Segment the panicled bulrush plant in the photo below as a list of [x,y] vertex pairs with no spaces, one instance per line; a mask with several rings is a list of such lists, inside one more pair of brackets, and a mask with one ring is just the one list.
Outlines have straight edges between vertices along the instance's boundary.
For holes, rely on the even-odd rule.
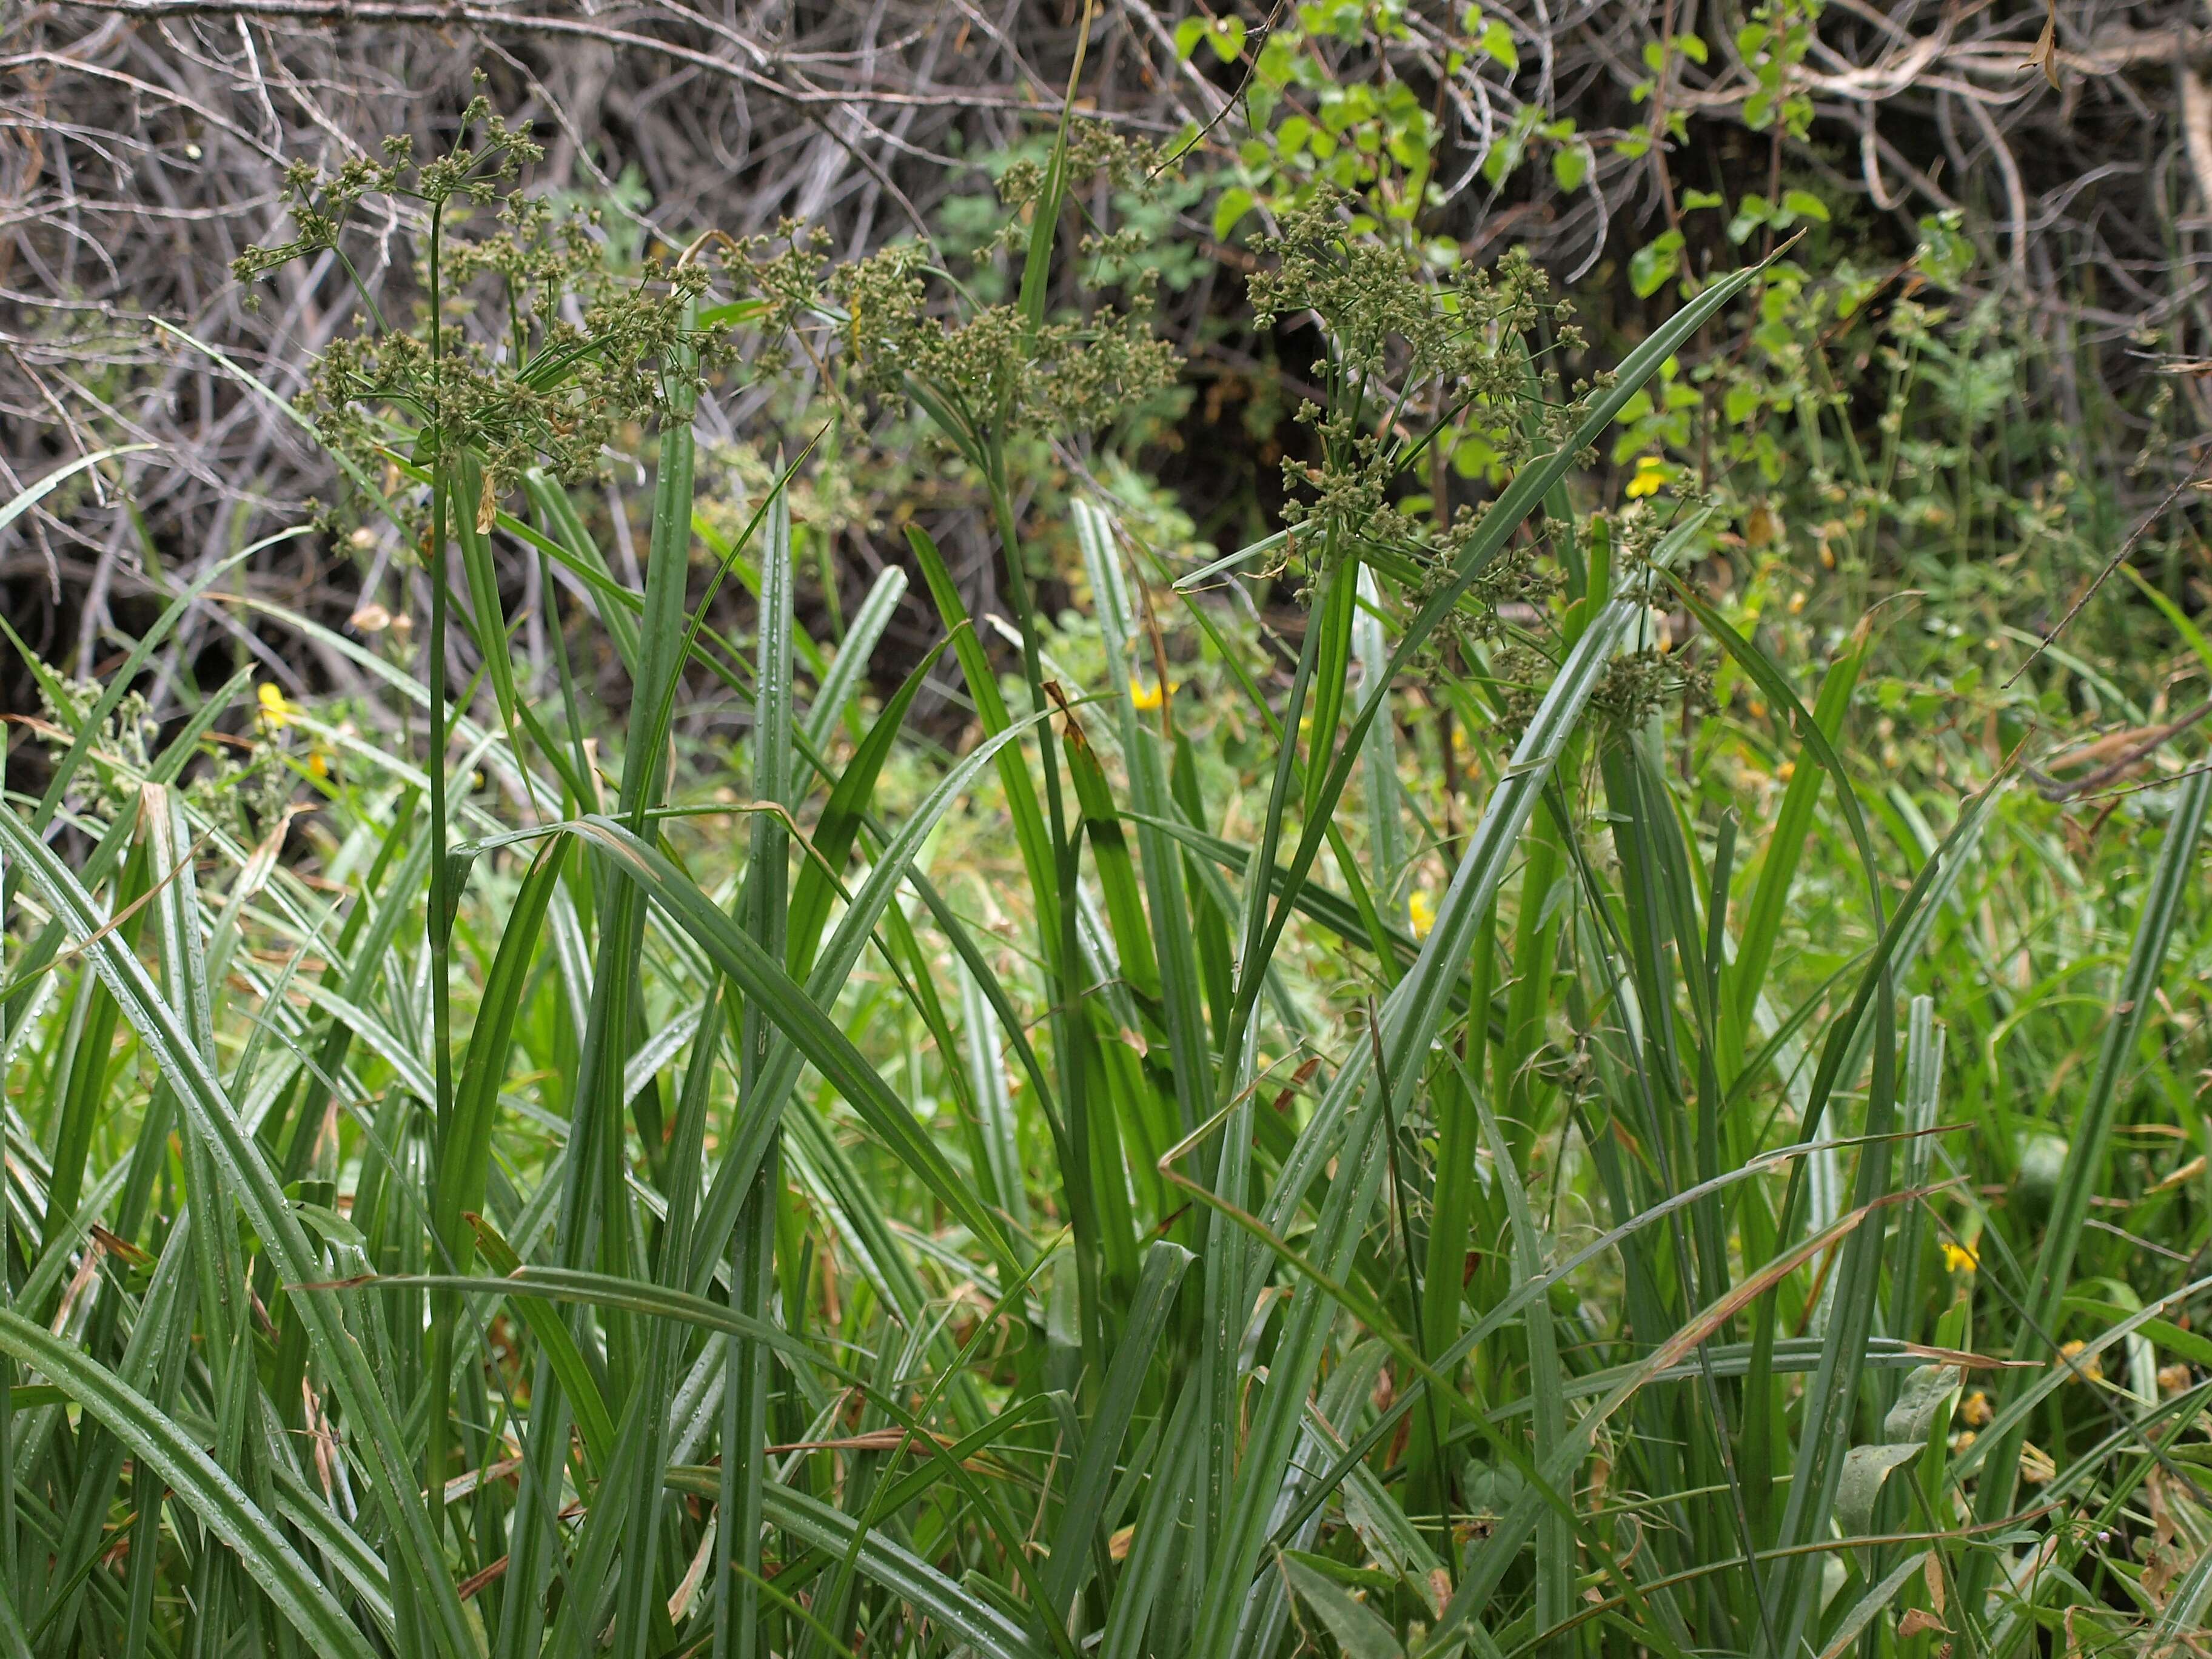
[[[1126,229],[1085,237],[1079,251],[1094,270],[1109,262],[1128,270],[1122,302],[1066,319],[1046,316],[1042,280],[1024,272],[1021,300],[982,307],[921,246],[903,243],[842,269],[833,286],[843,312],[842,336],[862,388],[879,395],[912,395],[946,441],[990,479],[1004,467],[1004,446],[1016,437],[1054,438],[1095,433],[1119,422],[1176,382],[1181,354],[1154,332],[1154,270],[1130,264],[1146,240],[1141,230]],[[1069,181],[1097,176],[1120,189],[1141,188],[1161,167],[1158,154],[1094,122],[1070,122],[1064,151],[1048,168],[1025,161],[1011,165],[997,180],[1000,199],[1011,211],[1005,229],[980,250],[979,262],[1012,254],[1045,233],[1073,192]]]
[[[1460,556],[1479,535],[1497,499],[1450,500],[1462,456],[1478,479],[1506,480],[1537,457],[1570,451],[1595,396],[1613,385],[1606,374],[1569,385],[1553,365],[1586,345],[1569,301],[1552,296],[1548,276],[1517,248],[1489,268],[1433,269],[1401,242],[1378,233],[1343,198],[1321,191],[1254,245],[1273,262],[1248,283],[1258,328],[1311,326],[1322,346],[1310,371],[1328,404],[1304,403],[1294,418],[1311,431],[1316,459],[1284,458],[1286,544],[1280,566],[1302,572],[1322,605],[1353,606],[1353,584],[1332,574],[1353,556],[1376,574],[1376,601],[1390,593],[1415,612],[1451,596],[1413,661],[1417,678],[1431,683],[1471,672],[1499,736],[1517,738],[1572,639],[1561,633],[1559,599],[1649,580],[1650,553],[1663,526],[1647,502],[1635,502],[1617,525],[1601,514],[1579,527],[1556,492],[1528,533],[1511,536],[1469,572]],[[1663,703],[1705,695],[1712,668],[1664,653],[1649,641],[1609,667],[1593,708],[1626,730]],[[1316,707],[1324,718],[1337,717],[1334,669],[1317,677]]]
[[423,230],[417,270],[422,295],[405,326],[392,325],[366,288],[358,289],[369,328],[332,343],[319,358],[311,383],[311,407],[319,435],[358,481],[380,476],[398,450],[432,468],[465,455],[478,461],[487,499],[506,494],[534,466],[564,482],[595,477],[610,442],[628,426],[660,416],[699,372],[727,359],[726,331],[699,326],[694,312],[711,278],[694,248],[673,261],[651,257],[634,273],[611,268],[595,213],[562,212],[518,184],[524,167],[543,158],[528,122],[510,126],[480,92],[462,113],[460,143],[440,159],[417,163],[409,138],[387,138],[380,161],[356,158],[331,176],[298,162],[286,174],[296,234],[286,243],[248,248],[233,264],[241,280],[262,280],[294,261],[328,252],[353,276],[345,234],[362,204],[380,198]]
[[1547,275],[1517,249],[1492,269],[1462,267],[1440,274],[1427,269],[1410,249],[1359,231],[1348,203],[1326,191],[1285,218],[1275,235],[1255,239],[1255,250],[1274,262],[1249,279],[1248,292],[1261,331],[1310,319],[1322,341],[1310,373],[1328,395],[1326,407],[1307,401],[1296,419],[1313,430],[1321,457],[1317,464],[1285,457],[1286,521],[1322,538],[1345,534],[1430,562],[1438,548],[1463,541],[1480,515],[1472,506],[1443,518],[1408,514],[1395,505],[1398,482],[1413,469],[1477,439],[1489,463],[1508,472],[1534,453],[1554,447],[1580,424],[1589,387],[1562,402],[1545,402],[1529,337],[1547,330],[1558,353],[1580,348],[1571,302],[1551,298]]
[[[1590,446],[1747,294],[1755,271],[1718,276],[1584,388],[1550,371],[1572,327],[1523,259],[1481,275],[1417,263],[1338,204],[1290,215],[1251,286],[1278,345],[1322,362],[1286,524],[1178,572],[1085,447],[1141,429],[1176,366],[1146,314],[1136,240],[1115,224],[1054,252],[1072,201],[1125,206],[1158,158],[1065,118],[1047,163],[1009,168],[987,278],[965,284],[914,249],[834,274],[814,230],[696,245],[641,270],[521,188],[530,141],[477,106],[461,149],[418,169],[404,148],[299,188],[298,238],[246,265],[357,253],[372,194],[422,234],[419,306],[332,353],[308,411],[423,548],[437,635],[449,604],[475,635],[507,731],[447,710],[444,649],[374,603],[343,636],[248,591],[256,619],[349,659],[402,710],[431,710],[432,753],[353,744],[299,849],[248,843],[179,778],[215,717],[242,702],[261,753],[312,777],[325,724],[246,666],[164,744],[129,693],[226,566],[178,595],[100,691],[52,680],[51,781],[28,816],[0,810],[6,1200],[0,1220],[0,1651],[40,1654],[973,1659],[1712,1654],[2019,1659],[2138,1587],[2168,1598],[2124,1625],[2155,1652],[2200,1625],[2212,1571],[2181,1562],[2209,1385],[2192,1381],[2182,1257],[2203,1243],[2189,1103],[2204,1043],[2167,948],[2208,949],[2197,848],[2212,773],[2184,771],[2063,843],[2039,795],[1936,799],[1850,736],[1866,629],[1828,666],[1776,659],[1685,575],[1715,515],[1656,467],[1612,511],[1576,487]],[[1011,691],[929,537],[913,543],[945,638],[868,710],[902,568],[824,647],[795,601],[798,551],[850,512],[850,457],[907,445],[908,422],[841,422],[794,490],[758,398],[732,438],[753,523],[695,500],[691,398],[738,322],[802,398],[912,403],[989,496],[1024,645]],[[514,684],[492,542],[586,583],[604,683],[630,686],[627,732],[582,720],[551,629],[568,732]],[[618,576],[562,483],[617,442],[655,469],[643,588]],[[673,799],[668,711],[694,670],[751,714],[744,769],[710,775],[711,811]],[[1043,678],[1025,586],[1047,501],[1067,498],[1087,617]],[[926,756],[907,726],[951,659],[984,734],[963,754]],[[690,603],[697,544],[754,588],[749,661]],[[444,800],[449,728],[515,794]],[[1707,716],[1701,663],[1723,650],[1752,709]],[[2100,1580],[2083,1508],[2142,1550]],[[2112,997],[2084,993],[2134,929]],[[2137,1231],[2189,1213],[2150,1261]],[[1404,714],[1452,712],[1432,745]]]
[[844,338],[866,390],[879,393],[912,392],[924,402],[943,435],[968,459],[986,465],[990,446],[1017,435],[1046,437],[1093,432],[1112,424],[1175,382],[1181,359],[1170,343],[1154,336],[1149,293],[1139,287],[1125,310],[1031,326],[1017,306],[998,305],[954,313],[932,303],[927,254],[912,245],[901,245],[847,268],[838,275],[837,291],[848,313]]
[[[406,138],[386,139],[381,161],[353,161],[331,178],[302,165],[289,173],[296,235],[286,244],[248,250],[235,264],[241,279],[263,278],[298,258],[328,252],[354,277],[345,242],[354,214],[377,197],[422,232],[416,271],[422,295],[406,325],[393,325],[355,276],[366,328],[327,347],[316,365],[309,400],[316,431],[360,492],[404,527],[428,569],[430,609],[422,645],[429,718],[428,933],[433,1115],[441,1151],[458,1133],[451,1003],[452,927],[472,852],[453,850],[447,635],[457,584],[447,552],[458,546],[467,604],[462,613],[518,758],[526,754],[518,726],[556,773],[572,809],[588,811],[600,799],[562,653],[569,732],[560,741],[519,689],[491,540],[507,495],[525,488],[544,531],[533,538],[541,561],[557,556],[609,599],[612,586],[562,485],[596,477],[612,443],[634,426],[656,427],[658,479],[642,625],[630,621],[623,593],[606,615],[634,678],[632,742],[637,763],[624,769],[623,815],[641,828],[664,770],[659,762],[681,656],[691,519],[694,403],[705,374],[733,360],[732,324],[789,316],[816,250],[793,233],[783,259],[709,231],[672,260],[654,256],[630,272],[611,264],[593,214],[560,211],[522,185],[523,169],[543,157],[526,123],[512,125],[489,106],[481,75],[452,150],[421,163]],[[710,253],[775,284],[768,295],[703,311]],[[439,1192],[441,1248],[465,1265],[471,1248],[460,1208],[478,1202],[465,1177]],[[452,1443],[441,1390],[423,1467],[430,1491],[439,1491]],[[450,1320],[439,1327],[429,1364],[434,1379],[450,1370]]]

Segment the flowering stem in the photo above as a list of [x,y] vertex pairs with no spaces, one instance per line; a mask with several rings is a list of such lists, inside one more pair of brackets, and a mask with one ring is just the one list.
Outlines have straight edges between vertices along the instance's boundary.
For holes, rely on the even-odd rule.
[[[432,501],[426,563],[432,587],[427,681],[430,734],[428,766],[431,848],[428,927],[430,954],[436,1144],[442,1146],[450,1124],[453,1097],[449,996],[451,896],[445,856],[448,842],[447,680],[447,577],[444,554],[453,493],[451,465],[445,450],[441,388],[441,264],[443,202],[433,203],[428,253],[431,354],[431,418],[426,428],[432,447]],[[441,1531],[448,1444],[446,1383],[451,1331],[450,1320],[434,1320],[430,1357],[431,1410],[425,1456],[426,1492],[434,1532]]]

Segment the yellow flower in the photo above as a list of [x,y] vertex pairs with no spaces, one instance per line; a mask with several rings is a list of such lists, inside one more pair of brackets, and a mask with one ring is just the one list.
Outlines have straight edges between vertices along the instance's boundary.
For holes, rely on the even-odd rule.
[[1993,1412],[1984,1391],[1977,1389],[1966,1396],[1959,1405],[1958,1413],[1961,1419],[1973,1428],[1985,1426],[1992,1419]]
[[285,698],[279,687],[273,683],[264,682],[258,685],[256,694],[263,722],[271,730],[282,730],[301,712]]
[[1411,930],[1417,939],[1425,939],[1433,929],[1436,915],[1431,894],[1425,890],[1416,890],[1408,896],[1407,915]]
[[2060,1350],[2060,1363],[2068,1366],[2070,1373],[2069,1381],[2086,1380],[2093,1382],[2102,1380],[2103,1374],[2099,1357],[2093,1355],[2083,1360],[2079,1359],[2087,1346],[2083,1340],[2075,1340],[2063,1344]]
[[1646,455],[1638,459],[1635,473],[1626,487],[1626,493],[1632,501],[1654,495],[1668,480],[1668,471],[1666,463],[1656,456]]
[[1978,1255],[1971,1247],[1947,1240],[1940,1243],[1947,1271],[1953,1273],[1977,1270],[1978,1267]]
[[1166,696],[1171,696],[1179,687],[1171,682],[1164,688],[1158,685],[1147,686],[1133,675],[1129,682],[1129,693],[1133,708],[1139,712],[1153,711],[1161,708]]

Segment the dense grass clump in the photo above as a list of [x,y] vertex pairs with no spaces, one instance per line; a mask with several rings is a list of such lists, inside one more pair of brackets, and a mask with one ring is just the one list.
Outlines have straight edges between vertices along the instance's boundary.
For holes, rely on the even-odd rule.
[[[1045,166],[1009,174],[997,289],[974,293],[910,249],[832,273],[811,243],[691,247],[617,282],[587,235],[517,188],[532,143],[474,109],[475,148],[296,179],[299,240],[243,264],[346,253],[349,211],[381,192],[428,216],[422,305],[334,349],[303,408],[356,485],[344,510],[402,522],[428,575],[417,650],[335,632],[200,580],[99,686],[48,685],[45,784],[0,813],[6,1196],[0,1208],[0,1655],[975,1656],[1990,1655],[2187,1648],[2212,1601],[2207,1203],[2205,770],[2138,777],[2088,828],[1970,732],[1945,732],[1942,774],[1885,763],[1863,729],[1887,618],[1813,639],[1771,628],[1711,571],[1727,550],[1712,505],[1640,468],[1623,507],[1595,511],[1589,458],[1763,269],[1720,277],[1587,380],[1559,367],[1589,348],[1532,264],[1438,274],[1337,197],[1316,196],[1266,238],[1250,302],[1313,362],[1283,524],[1225,557],[1159,544],[1136,506],[1083,481],[1066,526],[1025,518],[1026,479],[1139,416],[1180,372],[1150,327],[1140,238],[1101,231],[1081,256],[1115,281],[1082,315],[1048,314],[1047,277],[1085,180],[1141,188],[1169,160],[1065,120]],[[915,415],[984,502],[1011,618],[974,617],[931,535],[905,529],[943,641],[886,696],[866,694],[900,572],[826,641],[800,628],[797,483],[866,432],[864,399]],[[150,738],[131,697],[182,615],[221,602],[311,637],[379,688],[354,706],[301,706],[243,672]],[[699,499],[696,399],[802,358],[836,378],[850,425],[800,435],[735,523]],[[641,589],[617,578],[576,483],[630,425],[654,469]],[[508,649],[518,561],[566,574],[543,683]],[[957,672],[974,723],[950,757],[908,729],[925,681]],[[699,687],[742,703],[748,737],[722,763],[680,739]],[[731,579],[756,601],[744,638],[706,621]],[[1045,616],[1035,585],[1058,551],[1073,612]],[[2181,678],[2212,672],[2202,637],[2176,608]],[[619,698],[578,675],[570,647],[617,665]]]

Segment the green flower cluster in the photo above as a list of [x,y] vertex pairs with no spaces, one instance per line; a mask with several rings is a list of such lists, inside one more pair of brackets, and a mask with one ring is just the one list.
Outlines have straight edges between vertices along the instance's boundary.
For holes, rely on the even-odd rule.
[[[916,245],[897,245],[840,270],[830,287],[843,312],[842,343],[859,385],[872,394],[914,397],[946,437],[973,460],[996,441],[1018,436],[1049,438],[1092,433],[1114,425],[1176,383],[1181,354],[1154,332],[1156,270],[1131,264],[1150,239],[1139,228],[1084,238],[1079,251],[1096,266],[1123,272],[1120,306],[1100,305],[1080,317],[1034,317],[1018,304],[982,305]],[[982,262],[1023,251],[1048,200],[1076,200],[1075,181],[1103,181],[1115,189],[1136,189],[1154,177],[1164,165],[1159,153],[1097,122],[1071,121],[1060,159],[1064,192],[1052,198],[1049,169],[1027,159],[1010,165],[996,180],[1000,200],[1012,210],[1002,229],[977,252]]]
[[1463,512],[1444,520],[1401,508],[1407,472],[1473,431],[1498,465],[1510,470],[1540,447],[1564,442],[1578,417],[1583,387],[1565,405],[1540,401],[1528,338],[1547,329],[1557,349],[1580,346],[1569,302],[1551,299],[1547,276],[1518,250],[1492,269],[1433,272],[1409,246],[1357,233],[1347,204],[1326,191],[1283,217],[1279,232],[1254,242],[1273,263],[1249,279],[1248,290],[1261,329],[1308,317],[1320,328],[1326,350],[1311,372],[1329,391],[1327,408],[1308,400],[1295,418],[1315,431],[1319,461],[1285,456],[1283,469],[1291,523],[1327,526],[1429,563],[1463,543],[1475,520]]
[[[283,813],[296,779],[283,738],[266,719],[254,725],[243,738],[226,737],[202,739],[199,757],[180,789],[197,814],[249,842],[257,839]],[[162,729],[143,693],[135,690],[123,695],[94,730],[88,757],[91,763],[77,775],[90,785],[77,809],[105,817],[135,810],[141,786],[152,769]],[[106,690],[98,680],[70,678],[33,654],[27,659],[39,692],[42,717],[32,728],[52,763],[58,763],[92,718]]]
[[1714,662],[1711,656],[1694,656],[1662,650],[1656,646],[1626,653],[1613,659],[1591,697],[1592,707],[1620,730],[1633,730],[1663,708],[1685,702],[1700,713],[1713,707]]
[[522,166],[542,159],[544,151],[532,141],[531,123],[510,125],[480,90],[461,114],[461,133],[482,131],[482,146],[471,149],[465,140],[445,156],[418,167],[414,163],[412,137],[388,135],[382,143],[382,161],[360,156],[346,162],[334,176],[301,159],[291,162],[284,173],[295,234],[286,243],[250,246],[232,263],[233,273],[241,281],[252,281],[301,258],[340,250],[340,239],[353,210],[369,196],[403,198],[440,207],[457,202],[471,206],[489,205],[514,179]]
[[[510,126],[480,94],[462,113],[463,141],[447,155],[418,166],[406,138],[386,139],[383,161],[355,161],[331,176],[303,164],[289,175],[295,236],[283,244],[248,249],[234,265],[241,278],[264,277],[292,260],[330,252],[353,274],[342,240],[349,218],[366,198],[380,196],[410,204],[430,225],[418,260],[425,290],[409,327],[391,326],[365,288],[360,295],[372,326],[326,349],[312,376],[308,404],[319,434],[358,481],[374,477],[394,453],[477,455],[489,495],[506,492],[528,468],[541,465],[565,481],[592,477],[617,433],[668,406],[671,372],[696,374],[729,350],[692,319],[712,273],[696,258],[650,258],[634,274],[609,268],[594,215],[564,214],[514,185],[521,167],[542,156],[526,123]],[[471,235],[480,210],[496,207],[490,223]]]
[[846,267],[837,275],[836,293],[845,309],[844,343],[865,389],[886,395],[910,389],[946,404],[970,428],[1048,437],[1097,431],[1113,423],[1176,382],[1182,360],[1172,345],[1155,335],[1149,280],[1137,283],[1122,310],[1102,310],[1085,319],[1048,321],[1033,326],[1016,306],[1000,305],[972,309],[958,319],[934,305],[926,277],[931,271],[921,249],[902,244]]

